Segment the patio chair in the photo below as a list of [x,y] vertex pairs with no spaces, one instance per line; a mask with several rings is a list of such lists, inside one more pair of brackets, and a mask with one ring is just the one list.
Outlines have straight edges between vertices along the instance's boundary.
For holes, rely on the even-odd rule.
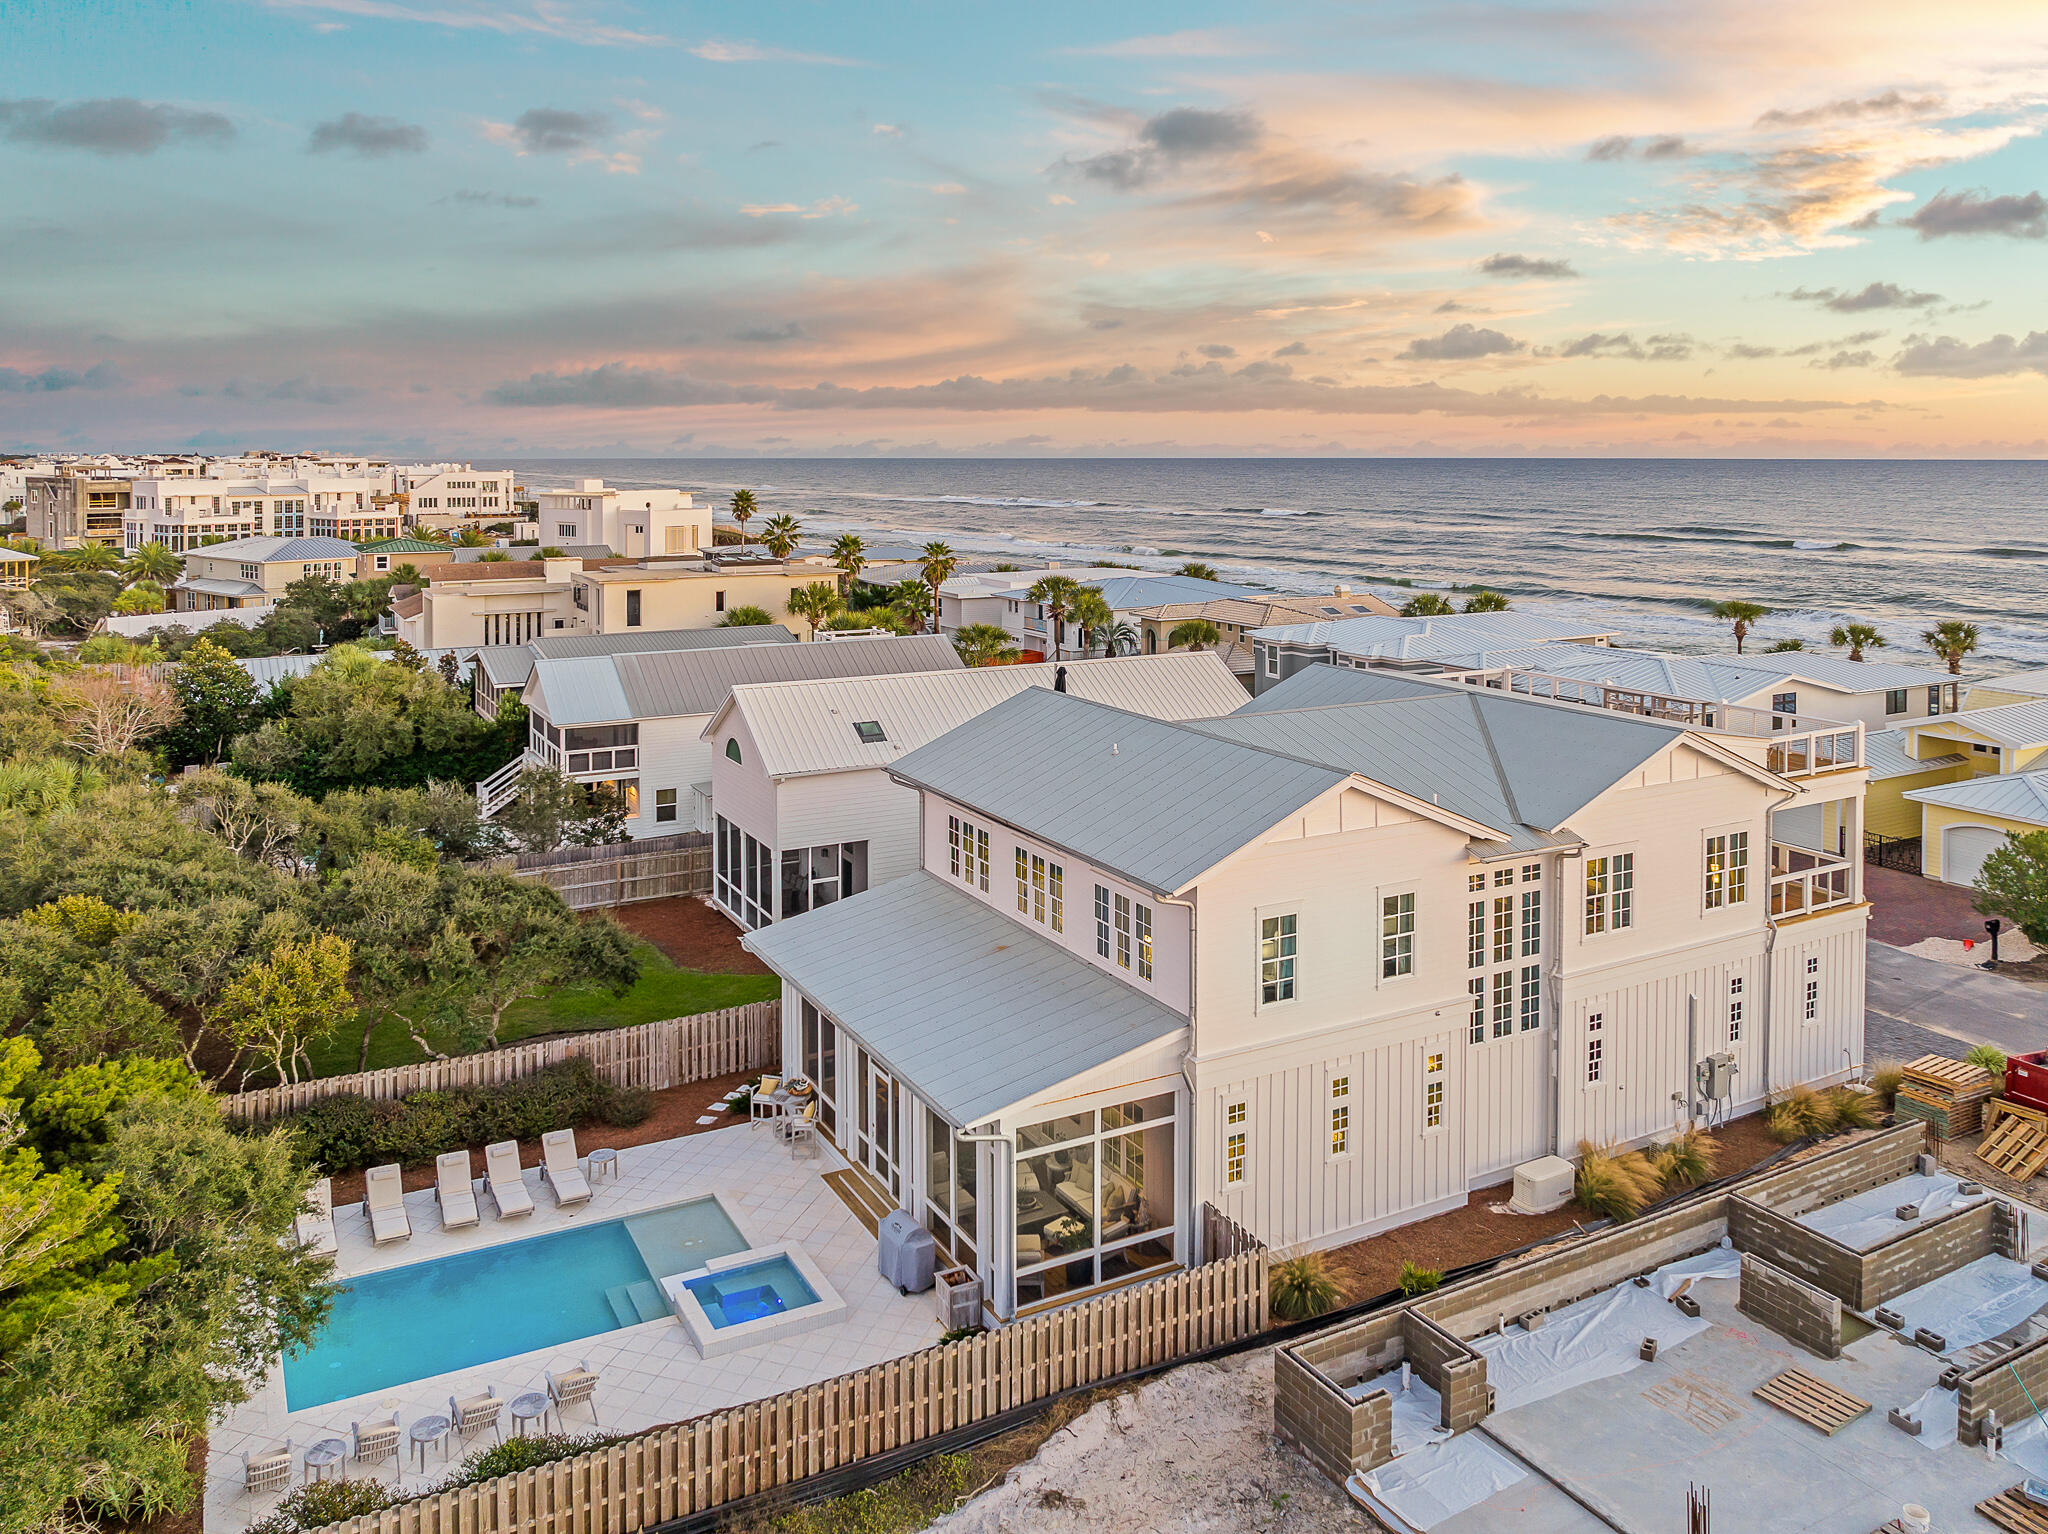
[[242,1457],[244,1472],[243,1495],[259,1495],[281,1491],[289,1485],[292,1465],[292,1444],[288,1438],[281,1448],[254,1454],[244,1451]]
[[750,1098],[750,1128],[762,1123],[772,1123],[784,1116],[784,1103],[772,1099],[772,1094],[780,1088],[783,1079],[780,1075],[764,1074],[754,1088]]
[[471,1175],[471,1165],[467,1149],[440,1154],[436,1162],[436,1197],[443,1230],[452,1230],[479,1225],[480,1217]]
[[395,1410],[388,1420],[376,1419],[367,1424],[351,1422],[352,1459],[358,1467],[389,1461],[396,1463],[400,1452],[402,1438],[398,1414]]
[[793,1160],[800,1145],[809,1155],[815,1156],[817,1152],[817,1105],[815,1101],[808,1104],[798,1113],[788,1118],[784,1126],[784,1132],[789,1144]]
[[590,1410],[594,1425],[599,1421],[594,1402],[594,1394],[600,1376],[589,1369],[587,1360],[581,1360],[576,1369],[559,1375],[544,1370],[544,1377],[548,1395],[556,1407],[558,1425],[562,1419],[562,1414],[569,1405],[583,1404]]
[[486,1430],[490,1431],[502,1442],[502,1416],[504,1401],[496,1396],[494,1387],[487,1387],[482,1394],[460,1399],[451,1396],[449,1400],[449,1417],[460,1444]]
[[529,1216],[533,1213],[534,1205],[522,1173],[516,1141],[507,1140],[488,1145],[485,1150],[486,1164],[486,1189],[501,1219]]
[[404,1204],[400,1164],[392,1163],[368,1169],[366,1174],[365,1207],[374,1244],[380,1245],[409,1239],[412,1232]]
[[295,1218],[295,1235],[301,1247],[314,1255],[330,1256],[336,1254],[338,1247],[332,1216],[332,1190],[330,1178],[321,1178],[309,1189],[309,1208]]
[[590,1186],[579,1164],[574,1133],[570,1128],[545,1133],[542,1137],[542,1177],[553,1193],[558,1206],[564,1207],[589,1201],[592,1196]]

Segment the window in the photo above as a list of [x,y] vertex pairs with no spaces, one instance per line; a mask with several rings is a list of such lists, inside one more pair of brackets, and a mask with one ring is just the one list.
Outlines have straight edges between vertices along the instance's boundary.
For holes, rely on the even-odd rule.
[[1228,1134],[1225,1143],[1225,1184],[1241,1184],[1245,1181],[1246,1161],[1246,1134],[1241,1131]]
[[628,589],[625,594],[625,622],[628,627],[641,627],[642,617],[642,592],[638,589]]
[[1334,1077],[1330,1083],[1330,1094],[1332,1101],[1330,1112],[1330,1148],[1332,1156],[1342,1156],[1348,1153],[1348,1141],[1350,1112],[1348,1077]]
[[1516,932],[1513,894],[1494,897],[1493,906],[1493,958],[1496,963],[1508,962],[1515,957]]
[[1017,909],[1020,914],[1029,914],[1029,856],[1024,848],[1020,846],[1014,852],[1014,865]]
[[1097,953],[1099,957],[1108,958],[1111,954],[1110,897],[1108,889],[1098,884],[1095,888],[1094,899]]
[[1541,976],[1540,965],[1524,965],[1521,971],[1520,996],[1520,1027],[1523,1032],[1539,1028],[1541,1023]]
[[1382,971],[1383,979],[1412,973],[1415,924],[1413,892],[1382,897]]
[[714,606],[716,611],[724,611],[726,606],[724,590],[715,590],[714,595]]
[[1604,1047],[1603,1038],[1603,1013],[1592,1013],[1587,1020],[1587,1031],[1585,1065],[1586,1073],[1585,1080],[1588,1085],[1598,1084],[1602,1080]]
[[1741,1040],[1744,1006],[1744,979],[1740,975],[1731,977],[1729,982],[1728,1022],[1729,1040],[1732,1044]]
[[1805,972],[1809,975],[1817,974],[1819,970],[1819,958],[1815,956],[1808,956],[1805,961]]
[[674,788],[662,788],[655,791],[655,820],[659,823],[676,821],[678,814],[678,790]]
[[557,538],[574,541],[578,536],[578,530],[576,524],[557,524]]
[[1512,970],[1500,970],[1492,976],[1491,1034],[1494,1039],[1509,1037],[1513,1032],[1516,1002],[1515,975]]
[[1512,866],[1496,868],[1493,874],[1493,884],[1497,887],[1511,886],[1515,881],[1515,871]]
[[1053,932],[1064,932],[1063,867],[1055,863],[1049,865],[1050,911],[1050,924]]
[[1632,926],[1633,892],[1633,853],[1620,853],[1586,860],[1584,930],[1589,936],[1612,928],[1618,930]]
[[859,841],[791,849],[781,852],[781,915],[787,917],[814,910],[867,889],[867,842]]
[[1135,906],[1135,914],[1138,960],[1137,968],[1140,978],[1148,980],[1153,977],[1152,911],[1150,907],[1141,903]]
[[1796,715],[1798,711],[1796,692],[1781,692],[1772,694],[1771,710],[1774,714]]
[[1885,711],[1887,715],[1902,714],[1907,711],[1909,689],[1905,688],[1887,689],[1885,696]]
[[1265,651],[1265,675],[1269,678],[1275,678],[1279,675],[1278,664],[1278,655],[1275,649],[1267,647]]
[[1444,1116],[1445,1083],[1444,1079],[1445,1057],[1440,1051],[1425,1055],[1425,1079],[1424,1094],[1425,1130],[1442,1128]]
[[1031,860],[1032,908],[1032,919],[1042,924],[1046,921],[1046,866],[1044,858],[1034,854]]
[[1468,874],[1468,890],[1472,892],[1484,891],[1486,885],[1486,877],[1483,872]]
[[1114,920],[1116,940],[1115,962],[1119,967],[1130,969],[1132,959],[1132,938],[1131,903],[1130,898],[1118,892],[1114,897]]
[[1468,903],[1468,968],[1477,968],[1485,965],[1487,953],[1486,932],[1486,903],[1483,899]]
[[953,877],[959,877],[961,873],[961,836],[962,824],[958,816],[949,816],[948,836],[949,858],[949,871]]
[[1617,930],[1631,927],[1633,911],[1633,853],[1621,853],[1613,856],[1613,889],[1612,926]]
[[1297,916],[1293,913],[1262,918],[1260,932],[1260,998],[1262,1004],[1292,1000],[1295,996],[1297,949]]
[[975,828],[976,887],[982,892],[988,892],[990,888],[990,851],[989,832],[984,828]]
[[949,817],[949,855],[955,851],[951,844],[957,832],[958,843],[957,854],[950,863],[951,870],[967,884],[987,893],[989,886],[989,843],[987,831],[957,817]]
[[1475,976],[1468,980],[1468,991],[1472,1000],[1472,1005],[1469,1029],[1469,1042],[1473,1044],[1485,1043],[1486,1037],[1487,1015],[1487,982],[1484,976]]
[[1524,890],[1521,895],[1521,954],[1525,957],[1541,954],[1541,890]]
[[857,721],[853,727],[860,742],[864,744],[875,744],[885,742],[887,738],[884,729],[878,721]]
[[1590,936],[1607,930],[1610,889],[1610,862],[1608,858],[1587,858],[1585,866],[1584,932]]
[[1228,1124],[1233,1125],[1244,1123],[1247,1116],[1247,1104],[1241,1101],[1230,1104],[1226,1113],[1226,1120]]
[[1803,1019],[1807,1022],[1817,1021],[1818,1013],[1819,984],[1817,980],[1810,979],[1805,982]]
[[1931,685],[1927,688],[1928,716],[1939,716],[1942,712],[1942,689],[1940,685]]
[[1739,903],[1746,899],[1748,856],[1748,832],[1731,832],[1707,837],[1706,843],[1705,904],[1708,910]]

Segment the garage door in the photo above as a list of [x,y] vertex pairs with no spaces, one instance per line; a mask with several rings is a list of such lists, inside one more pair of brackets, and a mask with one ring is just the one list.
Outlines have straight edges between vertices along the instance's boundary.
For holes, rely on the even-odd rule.
[[1990,827],[1965,825],[1947,828],[1943,834],[1941,876],[1943,882],[1962,885],[1974,885],[1985,857],[2005,844],[2005,833]]

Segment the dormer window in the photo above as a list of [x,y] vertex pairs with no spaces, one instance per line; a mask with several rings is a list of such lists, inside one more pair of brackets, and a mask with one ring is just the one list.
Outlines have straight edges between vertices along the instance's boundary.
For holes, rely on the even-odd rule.
[[864,744],[874,744],[883,743],[888,739],[884,730],[879,721],[856,721],[853,727],[860,742]]

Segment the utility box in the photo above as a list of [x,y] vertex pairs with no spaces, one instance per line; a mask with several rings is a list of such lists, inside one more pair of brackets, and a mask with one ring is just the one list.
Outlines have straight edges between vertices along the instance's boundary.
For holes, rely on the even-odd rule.
[[1707,1102],[1721,1102],[1731,1100],[1735,1091],[1736,1061],[1731,1053],[1721,1052],[1710,1055],[1697,1066],[1701,1096]]
[[1575,1192],[1576,1170],[1570,1162],[1556,1156],[1548,1156],[1518,1165],[1514,1170],[1514,1190],[1510,1206],[1515,1212],[1532,1214],[1552,1212],[1570,1202]]
[[894,1209],[879,1223],[877,1263],[879,1273],[903,1293],[922,1292],[932,1287],[936,1265],[936,1244],[930,1233],[908,1212]]

